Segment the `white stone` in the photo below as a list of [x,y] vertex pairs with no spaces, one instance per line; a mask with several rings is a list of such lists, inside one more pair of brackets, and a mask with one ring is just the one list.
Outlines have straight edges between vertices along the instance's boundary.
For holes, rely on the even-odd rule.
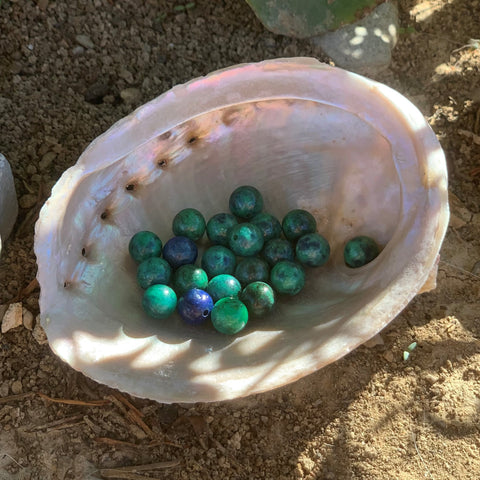
[[35,326],[32,333],[32,334],[34,338],[40,345],[47,344],[48,340],[44,330],[41,326],[40,323],[40,315],[36,316]]
[[7,239],[10,234],[18,214],[18,206],[14,183],[13,177],[9,163],[4,156],[0,153],[0,255],[1,253],[2,243]]
[[22,311],[23,315],[23,323],[24,327],[31,331],[33,330],[33,326],[34,318],[32,313],[24,307]]
[[22,303],[13,303],[9,305],[3,317],[1,328],[1,332],[5,333],[12,329],[22,325]]
[[76,42],[83,47],[88,49],[92,49],[94,48],[94,44],[91,39],[88,35],[80,34],[75,37]]

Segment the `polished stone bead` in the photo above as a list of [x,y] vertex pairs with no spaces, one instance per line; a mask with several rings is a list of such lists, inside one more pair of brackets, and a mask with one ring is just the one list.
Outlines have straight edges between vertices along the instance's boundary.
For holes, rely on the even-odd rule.
[[262,232],[259,227],[250,223],[241,223],[230,228],[228,232],[229,245],[231,250],[237,255],[242,256],[250,256],[255,255],[260,252],[263,247],[264,241]]
[[211,313],[211,318],[214,328],[221,333],[231,335],[240,332],[246,325],[248,321],[248,310],[244,303],[237,298],[231,297],[227,297],[221,299],[215,303],[214,307]]
[[240,282],[244,287],[250,283],[258,281],[266,282],[269,278],[269,273],[270,269],[266,261],[256,257],[248,257],[239,261],[236,267],[234,275]]
[[208,284],[208,278],[207,274],[203,269],[191,264],[187,264],[179,267],[175,272],[173,276],[173,285],[177,295],[183,295],[187,291],[195,288],[205,290]]
[[324,265],[328,260],[330,253],[330,247],[328,242],[324,237],[317,233],[312,233],[302,236],[298,241],[296,247],[296,259],[302,264],[311,267],[318,267]]
[[206,291],[194,288],[189,290],[179,299],[177,307],[178,312],[182,318],[187,324],[194,325],[199,325],[205,322],[205,320],[209,317],[214,305],[212,298]]
[[172,271],[171,267],[167,261],[158,257],[153,257],[145,260],[137,267],[137,281],[141,288],[145,289],[155,284],[162,284],[166,285],[170,282]]
[[238,220],[232,215],[228,213],[219,213],[210,218],[207,224],[206,229],[207,235],[209,239],[213,244],[218,245],[228,246],[228,240],[227,233],[230,228],[238,224]]
[[270,266],[273,266],[277,263],[282,260],[286,260],[293,261],[295,256],[293,247],[291,243],[287,240],[283,239],[273,239],[265,244],[262,254],[263,258],[267,261]]
[[289,261],[280,261],[272,268],[270,276],[270,282],[275,291],[282,294],[295,295],[301,291],[305,284],[305,273],[303,268],[299,264]]
[[206,290],[211,296],[214,302],[216,302],[222,298],[229,297],[237,297],[241,289],[241,285],[238,279],[231,275],[226,274],[222,274],[214,277],[209,281],[208,286]]
[[201,262],[202,267],[210,278],[222,274],[233,274],[236,266],[236,258],[234,253],[229,249],[220,245],[216,245],[208,248],[203,254]]
[[249,219],[261,212],[263,205],[263,199],[261,194],[254,186],[241,186],[234,190],[229,199],[229,207],[231,212],[238,217],[245,219]]
[[176,236],[167,241],[163,249],[163,256],[174,269],[186,264],[193,264],[197,258],[198,252],[196,244],[189,238],[182,236]]
[[175,216],[172,224],[172,228],[174,235],[187,237],[194,241],[199,240],[204,234],[206,227],[206,223],[202,213],[193,208],[187,208],[182,210]]
[[241,293],[240,298],[243,301],[251,315],[258,316],[264,315],[271,311],[275,302],[275,297],[273,289],[267,283],[260,281],[256,281],[246,286]]
[[306,234],[315,232],[317,227],[315,218],[306,210],[296,209],[287,213],[282,222],[282,228],[286,238],[291,241],[297,240],[297,239]]
[[136,262],[140,263],[148,258],[155,257],[160,257],[162,252],[162,243],[159,237],[155,233],[148,231],[140,231],[133,236],[130,241],[128,247],[130,255]]
[[169,317],[175,310],[177,303],[177,297],[174,291],[166,285],[156,284],[158,285],[153,285],[146,289],[143,298],[142,304],[146,313],[152,317],[161,319]]
[[282,232],[282,228],[280,223],[277,218],[270,214],[265,212],[261,212],[253,217],[249,222],[259,227],[262,231],[265,242],[275,238],[279,238]]
[[380,249],[376,242],[371,238],[366,236],[358,236],[348,241],[344,249],[344,260],[348,267],[357,268],[363,266],[370,262],[378,256],[380,252]]

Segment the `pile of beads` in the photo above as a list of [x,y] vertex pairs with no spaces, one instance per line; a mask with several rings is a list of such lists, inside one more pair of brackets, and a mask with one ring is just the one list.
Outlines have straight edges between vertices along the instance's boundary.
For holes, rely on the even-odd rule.
[[[186,324],[201,325],[210,317],[215,330],[225,334],[235,334],[242,330],[247,323],[249,316],[261,316],[271,311],[275,303],[275,294],[297,295],[305,285],[306,276],[304,267],[320,267],[326,263],[330,255],[329,242],[317,232],[316,220],[308,211],[297,209],[287,212],[281,223],[272,215],[263,211],[263,198],[258,190],[251,186],[240,186],[232,193],[229,200],[230,213],[217,213],[206,222],[202,214],[194,208],[183,209],[173,218],[172,229],[174,236],[164,244],[154,232],[144,231],[136,233],[131,239],[129,245],[130,256],[138,263],[137,274],[138,285],[145,290],[142,304],[147,314],[155,318],[163,319],[169,317],[176,309]],[[347,241],[344,251],[344,259],[347,266],[357,268],[373,260],[379,253],[379,247],[370,237],[360,236]],[[197,243],[205,233],[212,244],[204,252],[200,261],[201,267],[195,265],[198,255]]]

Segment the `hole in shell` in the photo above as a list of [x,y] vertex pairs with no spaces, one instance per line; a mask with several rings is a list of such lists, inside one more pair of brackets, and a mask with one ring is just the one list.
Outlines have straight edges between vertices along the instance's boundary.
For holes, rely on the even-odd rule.
[[102,220],[106,220],[108,218],[109,214],[110,213],[106,210],[101,213],[100,217]]
[[193,136],[189,138],[188,143],[191,144],[195,143],[198,139],[198,137],[197,136]]
[[81,253],[83,257],[86,257],[86,251],[85,246],[83,249],[82,247]]
[[166,168],[168,164],[168,161],[165,159],[161,159],[157,161],[157,166],[160,168]]
[[70,287],[71,285],[71,283],[67,281],[65,281],[63,285],[64,288],[66,289]]

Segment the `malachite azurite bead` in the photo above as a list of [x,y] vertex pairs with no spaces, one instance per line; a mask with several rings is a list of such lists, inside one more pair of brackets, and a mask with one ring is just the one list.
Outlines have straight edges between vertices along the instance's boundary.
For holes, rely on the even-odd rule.
[[241,223],[230,228],[228,232],[229,246],[232,251],[237,255],[242,256],[250,256],[255,255],[260,252],[263,247],[264,242],[263,238],[263,234],[259,227],[250,223]]
[[330,253],[330,247],[328,242],[324,237],[317,233],[310,233],[299,238],[296,247],[296,259],[302,264],[311,267],[318,267],[324,265],[328,260]]
[[226,213],[219,213],[210,218],[207,224],[206,229],[207,235],[209,239],[213,244],[218,245],[228,246],[228,240],[227,233],[230,228],[237,224],[238,224],[238,220],[232,214]]
[[212,278],[217,275],[224,274],[233,274],[236,266],[236,258],[234,253],[229,249],[220,245],[216,245],[208,248],[204,253],[201,260],[201,265],[211,279]]
[[305,272],[301,265],[290,261],[280,261],[272,268],[270,276],[270,282],[274,290],[281,294],[295,295],[301,291],[305,284]]
[[145,289],[155,284],[162,284],[166,285],[170,282],[172,271],[171,267],[167,261],[158,257],[151,257],[140,263],[137,269],[137,281],[141,288]]
[[263,258],[268,262],[270,266],[274,266],[277,263],[282,260],[286,260],[293,261],[295,256],[294,250],[292,244],[288,240],[282,239],[272,239],[265,244],[262,254]]
[[222,274],[214,277],[209,281],[206,291],[210,294],[214,302],[216,302],[222,298],[229,297],[237,297],[241,290],[241,285],[238,279],[231,275],[226,274]]
[[163,256],[174,269],[186,264],[193,264],[197,258],[198,252],[197,246],[192,240],[187,237],[181,236],[175,236],[167,241],[163,249]]
[[173,276],[173,285],[177,294],[181,296],[187,291],[194,288],[205,290],[208,284],[208,278],[207,274],[203,269],[191,264],[187,264],[179,267],[175,272]]
[[250,283],[258,281],[266,282],[269,278],[270,268],[266,261],[256,257],[248,257],[239,261],[235,269],[234,275],[240,282],[244,287]]
[[205,322],[205,321],[209,316],[214,305],[214,303],[210,295],[204,290],[194,288],[187,291],[179,300],[177,306],[177,311],[185,322],[186,323],[192,325],[199,325]]
[[243,301],[251,315],[258,316],[264,315],[271,311],[275,302],[275,297],[273,289],[265,282],[258,281],[248,284],[243,290],[239,298]]
[[229,207],[231,212],[238,217],[245,219],[249,219],[261,212],[263,205],[263,199],[261,194],[254,186],[240,186],[233,191],[229,200]]
[[169,286],[157,284],[158,285],[153,285],[146,289],[144,293],[142,304],[145,311],[148,315],[155,318],[162,319],[169,317],[175,310],[177,303],[177,297],[174,291]]
[[227,297],[221,299],[215,303],[214,307],[211,313],[211,318],[214,328],[221,333],[229,335],[235,334],[241,331],[246,325],[248,321],[248,310],[244,303],[237,298],[231,297]]
[[315,219],[312,214],[305,210],[299,209],[295,209],[286,214],[282,222],[282,228],[285,236],[289,241],[294,241],[306,234],[315,232],[317,227]]
[[159,237],[154,233],[150,231],[140,231],[133,236],[130,241],[128,247],[130,255],[138,264],[150,257],[160,257],[162,252],[162,243]]
[[265,212],[261,212],[253,217],[250,222],[260,228],[263,234],[264,242],[266,242],[274,238],[279,238],[282,232],[282,228],[280,223],[278,219],[272,215]]
[[344,249],[344,258],[346,265],[353,268],[357,268],[365,265],[370,262],[378,256],[380,252],[380,249],[376,242],[371,238],[366,236],[357,236],[348,241]]
[[187,237],[194,241],[199,240],[204,234],[206,226],[205,220],[201,212],[193,208],[185,208],[178,213],[174,218],[172,225],[172,228],[174,235]]

